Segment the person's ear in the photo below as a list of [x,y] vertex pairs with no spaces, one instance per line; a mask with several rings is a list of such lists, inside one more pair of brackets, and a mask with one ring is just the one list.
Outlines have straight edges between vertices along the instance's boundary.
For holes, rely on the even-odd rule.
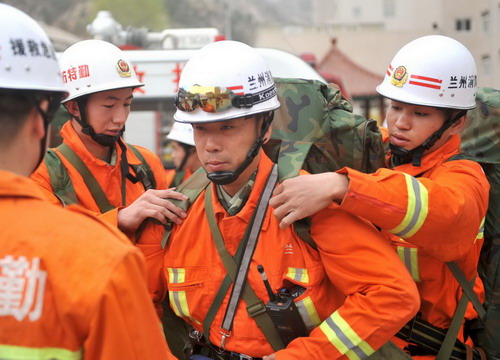
[[[36,139],[41,139],[46,136],[45,121],[42,115],[37,107],[33,107],[33,108],[29,116],[30,126],[30,130],[33,135]],[[39,106],[42,111],[46,113],[48,109],[48,100],[44,100],[40,101]]]
[[456,121],[455,122],[450,128],[450,135],[453,135],[460,132],[463,128],[465,124],[467,117],[467,115],[465,114]]
[[80,113],[78,105],[76,101],[75,100],[71,100],[65,103],[66,107],[69,113],[72,117],[80,117]]
[[263,139],[263,144],[267,143],[269,140],[271,136],[272,132],[272,122],[269,126],[269,127],[266,132]]

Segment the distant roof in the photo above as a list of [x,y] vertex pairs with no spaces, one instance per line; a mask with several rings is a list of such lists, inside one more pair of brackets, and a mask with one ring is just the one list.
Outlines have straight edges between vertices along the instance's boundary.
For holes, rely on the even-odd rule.
[[379,96],[375,89],[382,81],[384,76],[373,73],[354,62],[337,47],[337,42],[336,38],[333,38],[331,48],[317,66],[318,70],[328,72],[341,78],[347,91],[353,98],[360,97],[368,97]]
[[39,23],[51,40],[53,44],[56,51],[63,51],[73,44],[84,39],[71,33],[56,27],[45,24],[46,23],[39,22]]

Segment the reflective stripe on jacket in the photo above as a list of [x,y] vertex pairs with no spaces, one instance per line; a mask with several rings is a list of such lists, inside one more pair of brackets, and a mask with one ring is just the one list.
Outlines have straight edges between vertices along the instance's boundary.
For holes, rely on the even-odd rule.
[[2,231],[0,242],[0,359],[59,359],[63,360],[90,359],[110,360],[119,359],[135,360],[168,358],[166,345],[145,284],[145,269],[143,257],[118,230],[88,214],[84,209],[73,205],[64,210],[51,204],[43,198],[42,191],[31,180],[0,170],[0,224]]
[[[346,168],[338,171],[349,175],[349,190],[341,204],[341,208],[363,217],[382,228],[416,282],[421,298],[422,319],[442,328],[448,328],[461,295],[461,291],[458,284],[444,262],[456,261],[469,280],[476,274],[478,260],[483,240],[483,224],[488,202],[489,185],[479,164],[468,160],[447,160],[459,153],[460,138],[455,134],[441,148],[423,156],[421,167],[416,167],[411,164],[403,164],[392,169],[381,169],[373,174],[365,174]],[[481,298],[485,295],[479,279],[475,288]],[[466,318],[476,317],[474,310],[469,306]]]
[[[337,208],[323,210],[312,218],[311,234],[321,251],[315,251],[295,234],[293,226],[281,231],[270,207],[264,219],[258,243],[249,268],[248,281],[260,299],[267,303],[269,299],[256,265],[262,264],[275,292],[282,287],[291,288],[298,286],[306,289],[295,301],[307,327],[312,330],[309,337],[295,339],[287,348],[276,353],[276,359],[337,359],[344,355],[351,359],[365,358],[387,341],[407,321],[414,315],[418,307],[418,295],[414,284],[395,254],[373,226],[363,220]],[[226,273],[211,236],[204,205],[205,197],[204,191],[193,204],[182,225],[175,227],[166,250],[165,269],[171,306],[176,313],[202,332],[203,321]],[[230,217],[215,196],[213,200],[215,215],[228,251],[234,255],[254,210],[272,165],[271,161],[262,152],[254,187],[247,202],[238,214]],[[227,340],[225,349],[257,357],[271,354],[273,350],[256,324],[247,314],[245,303],[241,301],[236,312],[232,334]],[[210,341],[219,346],[221,339],[220,329],[229,296],[228,293],[211,326]]]

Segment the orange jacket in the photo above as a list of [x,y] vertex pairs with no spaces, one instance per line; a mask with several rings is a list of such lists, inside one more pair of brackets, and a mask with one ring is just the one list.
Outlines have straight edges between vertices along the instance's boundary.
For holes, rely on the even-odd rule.
[[[416,282],[420,294],[422,319],[442,328],[448,328],[461,294],[458,284],[444,262],[456,261],[469,280],[477,273],[477,266],[480,250],[483,242],[482,223],[487,209],[489,185],[479,164],[466,160],[447,160],[459,152],[460,139],[456,134],[439,149],[424,156],[420,167],[415,167],[411,163],[398,166],[393,169],[381,169],[373,174],[365,174],[346,168],[338,171],[349,175],[349,189],[342,203],[341,208],[365,218],[384,230],[385,235],[397,250]],[[481,298],[483,294],[482,284],[478,281],[476,288]],[[467,318],[477,316],[470,306]]]
[[158,319],[151,304],[145,284],[145,270],[143,257],[118,230],[96,219],[78,206],[70,206],[67,211],[54,206],[44,199],[41,191],[31,180],[0,170],[0,218],[2,233],[0,240],[0,358],[17,359],[110,359],[165,359],[169,356]]
[[[116,226],[118,210],[122,207],[122,178],[120,166],[121,162],[121,148],[115,144],[116,154],[116,164],[112,166],[96,157],[88,151],[75,131],[69,120],[61,129],[61,135],[65,143],[75,151],[94,176],[107,197],[110,204],[117,208],[101,214],[97,204],[80,174],[59,151],[55,149],[67,170],[78,198],[79,204],[97,216]],[[157,281],[159,274],[151,273],[152,262],[163,260],[161,256],[157,259],[151,258],[151,253],[156,253],[158,246],[158,238],[162,237],[163,227],[149,221],[141,235],[141,249],[146,257],[146,262],[148,273],[148,284],[152,283],[151,276]],[[155,177],[157,189],[167,189],[167,184],[164,169],[160,159],[146,148],[137,147],[150,167]],[[46,196],[54,204],[61,205],[59,199],[53,194],[48,171],[45,163],[43,161],[32,177],[44,190]],[[126,184],[126,207],[134,202],[144,191],[144,187],[141,182],[133,183],[127,179]],[[141,162],[132,151],[127,150],[127,160],[129,164],[140,164]],[[126,234],[135,242],[134,234]],[[152,294],[155,301],[160,294]]]
[[[116,226],[118,210],[122,207],[122,178],[120,165],[122,152],[119,146],[115,143],[116,155],[116,165],[110,165],[106,162],[95,157],[85,146],[74,129],[70,120],[61,128],[61,135],[64,141],[80,158],[88,168],[96,179],[109,201],[116,208],[102,215],[98,206],[80,174],[71,164],[57,149],[53,149],[62,160],[64,165],[68,172],[77,195],[80,205]],[[158,189],[167,189],[167,184],[164,168],[159,158],[150,151],[144,148],[136,146],[149,165],[155,177]],[[55,204],[61,205],[60,201],[53,193],[50,181],[50,176],[47,170],[45,162],[42,162],[38,169],[32,174],[31,178],[41,185],[46,191],[49,200]],[[127,179],[126,184],[126,206],[135,201],[144,191],[144,187],[141,182],[133,183]],[[127,152],[127,160],[130,165],[137,165],[142,163],[129,148]]]
[[[338,208],[322,210],[312,218],[311,234],[320,248],[319,252],[314,250],[297,236],[292,227],[281,230],[269,206],[249,270],[248,281],[260,299],[267,303],[269,298],[256,266],[263,264],[274,292],[284,286],[290,287],[295,284],[306,288],[305,292],[295,300],[311,333],[309,337],[294,339],[287,348],[276,353],[276,359],[334,359],[351,357],[361,353],[369,355],[392,337],[418,310],[418,295],[414,284],[394,252],[371,224]],[[205,212],[203,192],[190,208],[188,215],[183,224],[174,228],[165,254],[165,267],[170,303],[175,312],[200,331],[208,310],[226,273],[213,241]],[[262,152],[256,180],[249,199],[236,216],[229,216],[215,195],[213,201],[215,215],[228,251],[234,255],[255,208],[272,165],[271,161]],[[241,301],[236,312],[232,334],[227,340],[226,349],[259,358],[274,352],[254,321],[248,317],[245,302]],[[210,341],[218,347],[221,342],[220,328],[229,296],[228,293],[211,326]]]

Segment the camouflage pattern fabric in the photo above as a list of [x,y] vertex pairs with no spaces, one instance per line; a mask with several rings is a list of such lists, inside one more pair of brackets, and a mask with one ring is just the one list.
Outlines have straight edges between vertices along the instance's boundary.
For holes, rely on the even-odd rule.
[[[353,108],[350,102],[343,97],[337,84],[325,84],[319,81],[290,78],[274,78],[281,106],[275,113],[272,125],[273,129],[270,140],[262,147],[271,160],[278,164],[278,176],[279,182],[298,175],[301,169],[314,173],[334,171],[346,166],[365,172],[373,172],[384,165],[384,150],[381,134],[375,121],[366,119],[352,113]],[[186,210],[189,206],[209,184],[205,171],[201,168],[176,189],[190,198],[186,201],[172,201],[178,206]],[[161,246],[166,246],[173,224],[167,224]],[[307,235],[305,231],[300,231],[303,238]]]
[[225,201],[223,193],[224,191],[221,185],[217,185],[217,193],[220,201],[223,206],[229,215],[232,216],[236,215],[241,210],[249,196],[254,185],[256,177],[257,171],[254,171],[250,178],[247,182],[234,196],[229,203]]
[[334,84],[327,84],[314,80],[292,79],[275,78],[278,91],[278,96],[281,106],[275,113],[273,124],[273,130],[270,141],[264,145],[264,150],[269,157],[279,165],[279,181],[298,175],[299,171],[303,169],[311,173],[318,173],[337,170],[346,166],[365,172],[373,172],[384,165],[384,150],[382,142],[382,136],[375,121],[366,119],[352,113],[352,105],[342,95],[339,88]]
[[63,206],[66,206],[78,203],[78,199],[71,180],[68,173],[61,160],[55,151],[51,149],[48,149],[44,158],[45,163],[50,176],[50,180],[53,191]]
[[468,120],[461,134],[462,143],[461,152],[467,157],[479,162],[483,168],[490,184],[489,204],[484,227],[484,243],[481,254],[479,266],[479,273],[484,283],[486,292],[485,305],[487,312],[484,332],[479,334],[480,345],[485,349],[489,356],[500,358],[500,220],[500,91],[489,88],[479,88],[477,94],[477,108],[468,112]]

